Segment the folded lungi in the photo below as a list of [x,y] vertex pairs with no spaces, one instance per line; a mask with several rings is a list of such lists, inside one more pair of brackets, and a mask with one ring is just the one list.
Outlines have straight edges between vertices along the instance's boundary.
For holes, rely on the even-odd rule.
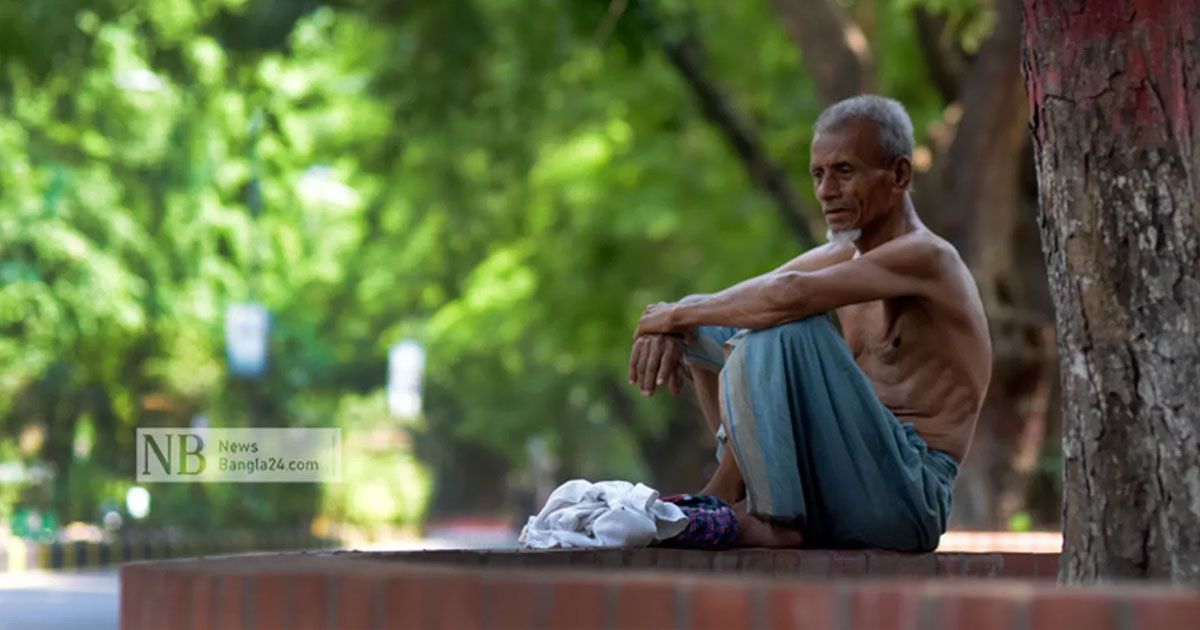
[[[747,510],[754,515],[789,524],[803,533],[806,546],[883,548],[901,550],[933,550],[946,527],[951,505],[951,488],[959,466],[949,454],[929,449],[910,423],[902,423],[878,400],[870,380],[855,362],[846,343],[827,316],[816,316],[757,331],[720,327],[700,327],[696,340],[686,350],[690,368],[719,370],[722,420],[747,488]],[[732,348],[727,360],[724,354],[725,344]]]
[[738,522],[734,511],[728,504],[714,496],[681,494],[661,497],[662,502],[671,503],[679,507],[687,518],[687,523],[681,532],[673,537],[658,541],[651,545],[666,547],[719,550],[731,547],[738,541]]

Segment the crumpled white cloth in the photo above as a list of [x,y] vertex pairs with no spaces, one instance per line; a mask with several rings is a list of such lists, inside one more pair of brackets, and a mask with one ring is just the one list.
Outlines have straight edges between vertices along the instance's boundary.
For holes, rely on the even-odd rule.
[[686,528],[689,519],[677,505],[659,500],[659,492],[643,484],[620,481],[607,481],[592,483],[580,478],[564,483],[552,492],[545,506],[538,515],[530,517],[518,539],[523,548],[540,549],[582,547],[619,547],[646,546],[655,541],[674,537]]

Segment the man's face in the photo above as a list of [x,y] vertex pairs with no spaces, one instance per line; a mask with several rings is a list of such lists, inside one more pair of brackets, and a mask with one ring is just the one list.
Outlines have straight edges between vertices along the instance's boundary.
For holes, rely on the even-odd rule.
[[844,233],[866,227],[885,215],[891,206],[896,182],[891,170],[884,165],[876,127],[871,121],[855,120],[817,135],[812,142],[810,167],[816,194],[831,233]]

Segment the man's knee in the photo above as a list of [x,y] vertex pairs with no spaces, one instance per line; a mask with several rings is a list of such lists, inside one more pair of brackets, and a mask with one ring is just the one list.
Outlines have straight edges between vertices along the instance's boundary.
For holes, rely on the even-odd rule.
[[683,363],[692,371],[693,377],[700,374],[709,375],[715,375],[720,373],[724,363],[718,364],[708,359],[691,354],[686,354],[683,358]]
[[689,340],[684,359],[689,368],[697,370],[704,370],[712,372],[719,372],[724,365],[727,355],[724,343],[735,334],[734,329],[715,326],[702,326],[697,329],[693,338]]
[[772,327],[748,332],[740,342],[739,346],[746,346],[752,349],[759,347],[777,347],[779,340],[804,339],[838,334],[829,319],[824,313]]

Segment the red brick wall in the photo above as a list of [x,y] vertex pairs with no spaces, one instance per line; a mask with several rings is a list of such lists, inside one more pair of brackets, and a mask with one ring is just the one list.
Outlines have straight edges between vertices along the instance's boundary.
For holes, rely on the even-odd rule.
[[445,565],[505,568],[589,568],[683,570],[688,572],[751,573],[803,577],[912,575],[921,576],[1003,577],[1057,579],[1059,553],[952,553],[918,554],[878,551],[791,550],[742,549],[719,552],[649,548],[636,549],[514,552],[453,550],[377,555],[372,557]]
[[808,551],[679,552],[666,550],[622,550],[597,552],[369,554],[292,554],[245,556],[126,565],[121,572],[121,626],[123,630],[178,628],[234,630],[238,628],[446,628],[451,630],[549,628],[808,628],[933,630],[943,628],[1026,630],[1126,630],[1200,627],[1200,591],[1136,586],[1067,589],[1036,577],[1050,567],[1047,557],[1018,558],[1009,554],[902,554]]

